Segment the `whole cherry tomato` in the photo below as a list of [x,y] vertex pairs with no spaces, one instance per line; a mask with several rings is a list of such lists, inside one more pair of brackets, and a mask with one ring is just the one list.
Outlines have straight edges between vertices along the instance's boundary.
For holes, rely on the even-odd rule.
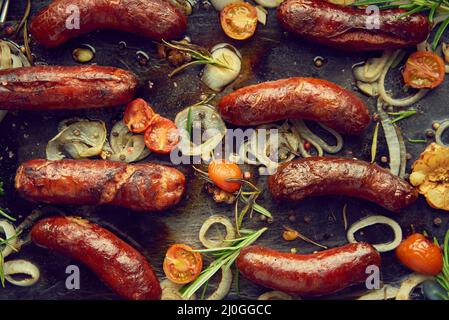
[[221,189],[228,192],[234,192],[239,190],[241,183],[237,181],[228,181],[228,179],[242,179],[243,174],[240,168],[237,164],[225,160],[219,159],[221,160],[215,160],[210,163],[208,169],[208,175],[215,185]]

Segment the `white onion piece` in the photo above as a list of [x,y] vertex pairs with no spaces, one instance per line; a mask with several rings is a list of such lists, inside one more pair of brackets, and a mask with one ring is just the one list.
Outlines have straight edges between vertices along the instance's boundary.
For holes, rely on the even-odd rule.
[[401,170],[401,150],[400,141],[398,133],[400,133],[395,129],[396,125],[392,123],[388,115],[383,109],[383,104],[381,99],[378,99],[377,104],[377,110],[381,123],[384,133],[389,153],[389,164],[391,173],[398,176]]
[[[234,227],[232,223],[228,218],[223,216],[213,215],[204,222],[200,229],[199,234],[199,239],[203,246],[209,249],[212,248],[217,248],[226,246],[226,244],[223,240],[231,240],[235,238],[235,231]],[[226,234],[225,238],[221,241],[217,241],[211,240],[206,238],[206,235],[211,226],[215,224],[222,224],[226,229]]]
[[373,244],[373,246],[377,251],[382,252],[386,252],[391,251],[398,247],[402,240],[402,230],[399,224],[394,220],[384,216],[378,215],[367,217],[355,223],[349,228],[347,232],[347,236],[348,242],[352,243],[356,243],[355,233],[360,230],[366,227],[376,224],[384,224],[390,226],[394,233],[394,237],[393,241],[387,243],[379,244]]
[[257,300],[293,300],[293,297],[283,292],[279,291],[271,291],[264,293],[257,298]]
[[410,275],[402,282],[398,292],[396,296],[396,300],[410,300],[410,295],[414,288],[423,282],[427,280],[429,280],[433,279],[433,277],[426,275],[415,273],[414,273]]
[[357,300],[386,300],[395,299],[399,289],[393,286],[389,285],[386,285],[381,288],[376,290],[373,290],[357,298]]
[[222,267],[222,275],[221,280],[217,288],[206,300],[220,300],[224,299],[229,292],[231,287],[232,282],[232,278],[233,278],[231,269],[229,268]]
[[341,135],[334,130],[320,123],[319,124],[321,127],[330,133],[335,137],[336,141],[336,145],[332,146],[328,144],[322,139],[310,130],[307,126],[303,120],[291,120],[297,127],[301,137],[307,140],[315,146],[318,146],[327,152],[332,154],[337,153],[343,148],[343,139]]
[[[4,275],[6,280],[12,284],[19,286],[30,286],[34,284],[38,281],[40,276],[40,272],[38,268],[32,263],[26,260],[11,260],[4,263]],[[19,274],[24,274],[30,276],[23,279],[17,280],[12,277],[12,275],[16,275]]]
[[2,254],[3,258],[7,257],[8,255],[12,253],[14,249],[12,248],[16,248],[18,240],[16,231],[14,227],[11,223],[6,220],[0,220],[0,229],[3,231],[4,237],[1,237],[5,240],[9,239],[8,241],[9,245],[5,245],[4,249],[2,250]]
[[391,106],[402,107],[409,106],[417,102],[423,98],[429,91],[428,89],[421,89],[417,91],[417,93],[411,96],[404,98],[397,99],[392,97],[386,92],[385,85],[385,78],[388,72],[396,57],[400,54],[400,50],[397,50],[389,59],[381,73],[379,77],[378,88],[380,96],[385,103]]
[[353,73],[356,79],[363,82],[368,83],[374,82],[379,78],[382,71],[393,54],[393,52],[389,50],[385,50],[381,57],[368,59],[365,64],[355,66],[353,69]]
[[435,140],[437,144],[447,147],[449,147],[449,145],[443,143],[442,138],[443,133],[448,130],[449,126],[449,120],[445,120],[447,121],[442,122],[438,128],[435,133]]
[[[187,300],[185,299],[184,299],[179,291],[183,286],[182,284],[178,284],[173,282],[168,279],[165,279],[160,282],[160,286],[162,291],[161,298],[161,300]],[[193,294],[190,298],[189,300],[195,300],[195,294]]]
[[228,44],[220,44],[211,49],[211,54],[214,59],[226,66],[227,68],[208,64],[205,66],[201,80],[211,89],[218,92],[237,78],[241,69],[241,56],[238,50],[234,47]]
[[46,149],[46,156],[48,160],[60,160],[66,157],[63,152],[68,154],[73,158],[77,159],[90,157],[99,155],[103,148],[106,138],[107,133],[105,123],[99,120],[82,120],[75,122],[66,127],[48,142]]
[[364,93],[369,96],[374,97],[379,95],[377,82],[369,83],[364,82],[360,81],[357,81],[356,84],[359,89]]
[[266,25],[267,15],[268,12],[261,6],[256,6],[255,9],[256,7],[257,18],[260,24]]
[[[202,155],[206,156],[212,152],[222,140],[226,133],[226,125],[215,109],[209,105],[196,105],[191,107],[186,108],[176,115],[175,122],[176,125],[179,130],[181,140],[178,147],[182,154],[188,156],[197,156]],[[201,144],[196,144],[191,141],[187,128],[189,109],[191,110],[192,121],[194,126],[199,122],[204,130],[203,137],[199,137]],[[203,142],[203,138],[207,140]],[[193,140],[196,140],[195,135]]]
[[218,11],[224,10],[222,9],[229,4],[235,3],[238,2],[243,2],[240,0],[210,0],[211,3],[214,8]]
[[275,8],[279,6],[283,1],[284,0],[255,0],[255,2],[262,6],[266,8]]

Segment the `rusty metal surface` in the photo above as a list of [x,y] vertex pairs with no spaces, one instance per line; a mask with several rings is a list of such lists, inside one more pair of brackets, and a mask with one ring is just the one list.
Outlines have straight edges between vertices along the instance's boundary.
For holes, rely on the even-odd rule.
[[[296,39],[279,28],[272,10],[265,26],[259,25],[256,36],[246,42],[233,42],[221,32],[217,11],[201,4],[189,18],[187,33],[194,43],[209,47],[220,42],[231,42],[243,53],[243,72],[235,83],[226,89],[222,94],[248,84],[294,76],[318,77],[335,82],[347,88],[354,88],[351,70],[352,65],[365,59],[367,55],[339,52]],[[265,177],[256,178],[257,185],[264,190],[262,204],[274,214],[274,223],[261,222],[256,215],[246,226],[257,228],[268,225],[269,229],[258,243],[287,251],[294,247],[302,254],[320,249],[299,240],[287,243],[281,237],[283,225],[288,225],[321,243],[331,247],[344,244],[346,240],[341,214],[344,203],[348,203],[348,219],[350,224],[365,216],[372,214],[388,215],[398,221],[406,232],[410,230],[410,225],[441,238],[448,225],[449,218],[444,212],[430,209],[423,198],[400,214],[394,214],[364,201],[342,197],[311,198],[296,204],[274,203],[267,191]],[[103,31],[83,36],[55,49],[47,50],[33,44],[32,49],[38,63],[75,65],[70,52],[80,44],[87,43],[95,47],[96,56],[92,63],[114,66],[131,70],[137,74],[141,82],[138,96],[148,100],[159,113],[172,119],[182,108],[198,101],[202,93],[212,93],[199,81],[200,68],[193,68],[172,79],[167,76],[172,67],[156,57],[155,45],[149,40],[128,34],[112,31]],[[52,206],[50,212],[62,211],[66,214],[83,216],[117,233],[139,249],[149,260],[159,276],[163,277],[162,264],[164,253],[170,244],[181,242],[199,247],[198,232],[204,220],[212,214],[221,214],[233,217],[232,206],[215,204],[211,198],[203,189],[203,180],[194,177],[188,165],[179,169],[187,174],[189,188],[186,198],[174,209],[158,214],[138,213],[112,207]],[[25,201],[14,192],[13,181],[16,168],[22,161],[45,156],[45,145],[57,132],[57,126],[60,120],[76,116],[105,120],[110,130],[114,120],[121,119],[123,106],[111,109],[53,112],[10,112],[0,126],[0,178],[4,181],[6,194],[0,201],[0,205],[22,219],[34,209],[42,207]],[[22,249],[14,258],[26,258],[37,264],[41,271],[41,278],[36,285],[26,288],[10,286],[0,290],[0,299],[114,299],[118,298],[93,273],[77,262],[31,244]],[[422,113],[399,123],[404,135],[409,138],[423,138],[423,132],[432,125],[433,121],[447,118],[448,86],[446,82],[416,106]],[[345,138],[345,149],[338,155],[369,160],[373,128],[373,124],[362,137]],[[384,254],[382,271],[384,282],[396,281],[409,271],[400,266],[391,253]],[[233,287],[229,299],[252,299],[267,290],[240,278],[240,296]],[[65,267],[74,263],[81,268],[81,290],[67,290],[65,286]],[[391,238],[390,229],[374,226],[359,237],[373,243]],[[19,0],[12,3],[9,20],[19,20],[25,6],[25,0]],[[414,158],[408,162],[409,166],[424,148],[423,144],[407,144],[407,148]],[[147,66],[140,66],[135,53],[140,50],[147,52],[151,58]],[[143,161],[156,161],[169,164],[168,157],[151,155]],[[316,56],[323,56],[328,61],[322,68],[315,67],[313,61]],[[50,1],[33,0],[32,14]],[[432,222],[435,217],[442,217],[443,224],[435,228]],[[388,154],[382,136],[379,155]],[[373,112],[375,100],[364,98]],[[118,44],[123,40],[128,45],[123,50]],[[346,293],[359,290],[351,287]],[[294,221],[287,219],[291,214],[295,217]]]

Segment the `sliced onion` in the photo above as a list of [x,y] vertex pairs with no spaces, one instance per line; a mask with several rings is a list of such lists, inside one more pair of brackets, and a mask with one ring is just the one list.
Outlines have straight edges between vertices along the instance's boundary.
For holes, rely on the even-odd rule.
[[221,280],[217,288],[206,300],[221,300],[225,298],[229,292],[231,287],[232,282],[232,278],[233,278],[231,269],[229,268],[222,267],[222,275]]
[[449,128],[449,120],[445,120],[447,121],[442,122],[436,131],[435,136],[435,140],[437,144],[439,144],[443,146],[449,147],[449,145],[445,144],[442,140],[442,136],[445,131]]
[[378,80],[380,76],[386,65],[391,58],[393,54],[393,52],[389,50],[385,50],[381,57],[368,59],[366,62],[361,65],[356,65],[353,69],[353,73],[356,79],[363,82],[368,83],[374,82]]
[[2,254],[3,258],[4,258],[11,254],[12,252],[17,250],[17,245],[18,241],[17,234],[15,228],[11,223],[6,220],[0,220],[0,229],[3,231],[4,237],[3,239],[5,240],[9,239],[8,242],[9,245],[5,245],[2,251]]
[[398,49],[389,59],[389,60],[382,71],[379,77],[378,88],[380,96],[385,103],[391,106],[402,107],[409,106],[417,102],[423,98],[429,91],[428,89],[422,89],[418,90],[416,94],[405,98],[397,99],[393,98],[386,93],[385,84],[385,78],[390,68],[394,62],[397,56],[401,53]]
[[302,137],[311,143],[318,146],[327,152],[333,154],[338,153],[343,147],[343,139],[341,135],[334,130],[320,123],[318,123],[321,127],[330,133],[335,137],[336,141],[336,145],[332,146],[326,143],[325,141],[315,134],[308,128],[303,120],[291,120],[296,125],[301,136]]
[[279,6],[283,1],[284,0],[256,0],[254,1],[263,7],[268,8],[275,8]]
[[85,158],[99,155],[101,152],[106,139],[106,127],[103,121],[95,120],[80,120],[66,127],[47,144],[46,153],[47,160],[59,160],[65,158],[67,154],[76,159]]
[[267,11],[264,7],[260,6],[256,6],[255,9],[256,7],[257,18],[260,24],[266,25],[267,16],[268,12]]
[[396,296],[396,300],[410,300],[410,295],[414,288],[423,282],[429,280],[433,279],[433,277],[426,275],[414,273],[410,275],[402,282],[398,292]]
[[[32,263],[26,260],[12,260],[5,262],[3,268],[5,279],[9,282],[15,285],[20,286],[30,286],[34,284],[38,281],[40,276],[40,272],[38,268]],[[17,280],[12,277],[12,275],[23,274],[30,276],[23,279]]]
[[364,82],[360,81],[357,81],[356,84],[359,89],[364,93],[369,96],[370,96],[374,97],[379,95],[377,82],[369,83]]
[[109,143],[105,143],[103,149],[104,157],[112,161],[120,161],[128,163],[138,161],[148,156],[150,152],[145,145],[143,134],[135,134],[130,131],[123,121],[119,121],[112,127]]
[[[212,152],[222,140],[226,133],[226,125],[215,109],[209,105],[194,105],[196,106],[189,107],[178,113],[175,119],[175,123],[180,133],[181,139],[178,147],[184,156],[197,156],[207,154]],[[189,110],[190,110],[193,124],[194,125],[199,123],[204,130],[203,137],[199,137],[201,141],[196,141],[192,142],[187,130],[187,126]],[[203,143],[202,139],[204,138],[208,138]],[[194,140],[197,138],[194,135]],[[200,145],[195,143],[200,142]]]
[[210,0],[211,3],[214,8],[218,11],[225,9],[223,8],[229,4],[230,4],[238,2],[242,2],[242,0]]
[[224,43],[217,45],[211,49],[211,54],[213,58],[226,66],[226,68],[209,64],[205,66],[201,80],[211,89],[218,92],[223,90],[222,89],[236,79],[240,72],[241,68],[241,55],[237,49],[231,45]]
[[[226,246],[225,240],[231,240],[235,238],[235,231],[234,227],[232,223],[228,218],[223,216],[213,215],[204,222],[199,232],[199,239],[203,246],[209,249],[212,248],[217,248]],[[215,224],[222,224],[226,229],[226,235],[224,239],[220,241],[216,241],[212,240],[206,238],[206,235],[211,226]]]
[[382,127],[383,128],[389,152],[389,164],[391,173],[395,175],[399,175],[401,167],[401,151],[398,133],[395,128],[395,125],[391,123],[391,121],[389,117],[383,109],[383,105],[381,99],[378,99],[377,106],[377,112],[381,121]]
[[[184,285],[174,283],[168,279],[164,279],[160,284],[162,292],[161,296],[161,300],[188,300],[183,298],[181,293],[179,291],[182,287]],[[195,300],[195,294],[193,294],[190,298],[189,300]]]
[[381,289],[373,290],[357,298],[357,300],[386,300],[395,299],[399,291],[399,289],[393,286],[386,284],[388,285],[384,285]]
[[257,298],[257,300],[293,300],[293,297],[283,292],[279,291],[271,291],[264,293]]
[[390,226],[394,233],[394,237],[393,241],[381,244],[373,244],[373,246],[377,251],[382,252],[386,252],[391,251],[398,247],[402,240],[402,230],[399,224],[394,220],[384,216],[378,215],[373,215],[365,218],[355,223],[349,228],[347,232],[347,236],[348,242],[352,243],[356,243],[355,233],[360,230],[366,227],[376,224],[384,224]]

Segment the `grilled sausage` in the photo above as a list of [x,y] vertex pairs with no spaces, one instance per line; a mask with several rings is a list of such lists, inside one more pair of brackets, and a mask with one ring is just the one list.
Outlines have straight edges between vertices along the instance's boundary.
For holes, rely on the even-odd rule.
[[223,97],[219,103],[219,111],[225,120],[236,125],[256,125],[285,119],[298,118],[318,121],[344,134],[359,134],[369,125],[370,119],[369,111],[363,101],[353,93],[333,83],[324,80],[311,78],[289,78],[253,85],[239,89]]
[[97,66],[37,66],[0,70],[0,109],[17,110],[24,109],[28,110],[97,108],[115,106],[128,103],[134,96],[138,83],[136,76],[132,73],[118,68]]
[[[281,25],[287,30],[302,38],[343,50],[354,51],[365,51],[404,48],[415,45],[427,39],[431,29],[431,25],[426,17],[420,14],[415,14],[405,17],[400,16],[407,11],[400,9],[380,10],[378,22],[370,11],[353,7],[336,5],[324,0],[286,0],[278,7],[277,17]],[[379,22],[378,26],[372,24]]]
[[50,217],[37,222],[31,229],[31,238],[36,244],[55,251],[80,261],[86,265],[98,275],[102,281],[123,298],[135,300],[149,300],[160,299],[161,291],[158,279],[146,258],[134,248],[109,231],[84,219],[77,217]]
[[178,38],[185,32],[187,23],[186,16],[176,7],[167,1],[163,0],[122,0],[118,1],[104,0],[54,0],[49,6],[44,8],[31,19],[30,30],[33,37],[37,42],[46,47],[54,47],[82,34],[103,29],[111,29],[134,33],[158,41]]
[[89,205],[106,204],[119,206],[139,211],[159,211],[167,209],[175,205],[180,201],[185,190],[185,176],[176,169],[152,163],[136,164],[129,164],[117,162],[98,160],[65,160],[51,161],[39,159],[25,162],[18,168],[15,179],[15,186],[18,192],[28,200],[47,203],[82,205]]
[[370,245],[366,243],[353,243],[312,254],[297,254],[285,253],[259,246],[252,246],[242,249],[236,263],[239,270],[246,278],[262,286],[305,297],[310,296],[318,296],[331,294],[353,285],[363,283],[367,278],[369,274],[366,273],[368,266],[380,266],[381,259],[379,253]]
[[343,195],[360,198],[373,202],[391,211],[397,212],[413,203],[418,197],[418,191],[405,181],[394,175],[389,171],[374,164],[359,160],[330,157],[312,157],[290,162],[280,166],[275,174],[269,177],[269,189],[275,200],[289,200],[298,201],[310,196],[325,195]]

